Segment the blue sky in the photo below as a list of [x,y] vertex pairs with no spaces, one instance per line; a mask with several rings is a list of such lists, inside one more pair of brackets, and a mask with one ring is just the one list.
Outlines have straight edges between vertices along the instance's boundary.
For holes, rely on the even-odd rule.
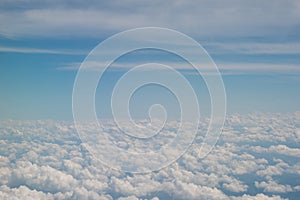
[[[214,60],[222,73],[228,100],[228,113],[249,113],[258,111],[267,112],[292,112],[300,110],[300,3],[296,1],[226,1],[226,5],[223,1],[172,1],[156,2],[124,1],[120,2],[92,1],[87,2],[73,1],[46,1],[42,3],[34,0],[24,1],[1,1],[0,12],[0,107],[0,118],[5,119],[72,119],[72,91],[77,68],[91,50],[102,41],[113,34],[132,28],[148,26],[156,26],[170,28],[183,32],[202,44]],[[172,56],[159,53],[139,52],[137,58],[120,58],[120,63],[142,62],[151,59],[166,61],[173,61]],[[194,75],[190,73],[189,77],[194,86],[204,93],[203,98],[205,102],[209,102],[205,93],[205,87],[194,82]],[[109,117],[109,111],[105,110],[102,117]],[[112,72],[107,76],[117,77],[116,72]],[[140,102],[145,102],[150,97],[140,98]],[[151,96],[156,93],[149,90]],[[203,108],[203,112],[208,112],[207,108]],[[176,109],[171,106],[170,110]]]

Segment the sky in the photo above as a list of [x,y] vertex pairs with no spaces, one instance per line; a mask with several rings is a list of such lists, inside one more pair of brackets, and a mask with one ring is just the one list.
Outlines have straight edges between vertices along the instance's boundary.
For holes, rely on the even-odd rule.
[[[0,119],[72,119],[72,96],[73,86],[78,68],[91,50],[110,36],[129,29],[143,27],[160,27],[172,29],[179,31],[191,37],[203,46],[217,65],[221,72],[227,96],[227,113],[278,112],[292,112],[300,110],[300,55],[300,3],[295,0],[282,1],[278,0],[270,1],[211,1],[162,1],[150,1],[144,2],[131,0],[119,1],[45,1],[41,2],[36,0],[20,1],[16,0],[8,1],[0,1]],[[149,50],[132,53],[117,60],[115,64],[119,66],[123,66],[150,61],[159,61],[165,63],[180,64],[177,58],[164,52],[154,52]],[[136,93],[136,106],[144,112],[146,106],[153,102],[160,101],[169,105],[170,112],[176,110],[176,100],[171,104],[170,96],[162,94],[162,98],[158,100],[153,98],[162,91],[149,88],[147,95]],[[197,93],[199,99],[203,100],[202,110],[204,114],[209,112],[209,99],[203,82],[194,73],[185,73],[186,77],[190,80]],[[102,93],[96,95],[97,102],[106,101],[110,94],[110,89],[123,70],[107,72],[107,85]],[[100,117],[110,117],[112,112],[108,110],[108,104],[98,103]],[[145,117],[140,113],[136,113],[136,117]],[[179,67],[179,71],[185,71]]]
[[[297,199],[300,195],[300,30],[300,0],[201,0],[197,1],[187,0],[144,1],[136,0],[111,1],[95,0],[0,0],[0,199],[111,199],[126,200],[149,199],[230,199],[235,200],[264,199],[268,200]],[[148,48],[138,48],[120,55],[124,51],[142,44]],[[133,120],[126,121],[128,113]],[[203,48],[195,46],[195,42],[201,44]],[[212,67],[217,66],[220,74]],[[103,77],[96,81],[101,72]],[[152,48],[163,45],[162,49]]]

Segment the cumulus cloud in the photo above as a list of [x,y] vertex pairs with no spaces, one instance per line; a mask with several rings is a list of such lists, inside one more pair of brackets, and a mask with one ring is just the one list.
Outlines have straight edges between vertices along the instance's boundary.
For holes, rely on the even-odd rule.
[[292,192],[293,190],[291,186],[290,185],[286,185],[278,184],[276,181],[272,180],[267,181],[269,182],[262,181],[264,182],[255,182],[255,186],[258,188],[263,188],[264,190],[264,192],[282,193]]
[[[267,200],[294,199],[299,193],[300,189],[299,182],[300,168],[298,152],[300,148],[296,140],[300,117],[299,113],[293,113],[284,115],[260,114],[228,116],[223,133],[215,148],[206,158],[199,160],[197,155],[203,136],[201,132],[196,136],[194,144],[181,158],[169,166],[158,171],[144,174],[136,174],[113,170],[97,160],[95,155],[91,154],[80,140],[72,123],[56,121],[0,121],[0,199],[137,199],[221,199],[246,200],[263,199]],[[132,140],[124,139],[120,148],[134,147],[143,148],[141,141],[136,140],[131,144]],[[111,134],[113,139],[119,138],[112,136],[118,132],[113,123],[106,121],[104,130]],[[172,126],[167,127],[167,136],[160,137],[161,142],[166,142],[175,135]],[[87,132],[92,131],[95,127],[91,125],[85,127]],[[151,147],[148,151],[152,151]]]
[[282,200],[285,198],[281,198],[280,196],[275,195],[271,196],[272,197],[262,194],[258,194],[254,196],[252,196],[244,194],[243,196],[239,197],[235,197],[232,199],[237,200],[259,200],[257,199],[262,200]]
[[5,185],[0,187],[0,198],[3,199],[9,199],[13,200],[24,199],[44,199],[48,200],[49,199],[53,199],[52,195],[48,193],[49,194],[40,191],[32,190],[25,186],[21,186],[17,188],[10,188]]

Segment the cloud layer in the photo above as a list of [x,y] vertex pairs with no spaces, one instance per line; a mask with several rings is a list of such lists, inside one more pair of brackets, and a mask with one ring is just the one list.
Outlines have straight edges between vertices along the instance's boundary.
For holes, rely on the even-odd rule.
[[[197,155],[203,136],[200,131],[193,145],[186,154],[173,164],[159,171],[147,174],[131,174],[110,169],[98,161],[85,149],[75,131],[72,123],[55,121],[2,121],[0,125],[0,199],[7,199],[141,199],[244,199],[295,199],[300,193],[300,184],[299,180],[300,174],[299,152],[300,132],[300,113],[296,113],[284,115],[274,114],[258,114],[248,115],[233,115],[228,117],[224,131],[216,147],[206,158],[199,160]],[[105,126],[114,134],[115,127],[107,121]],[[91,125],[88,131],[94,130]],[[168,133],[172,135],[172,127]]]
[[215,1],[210,1],[204,0],[195,2],[189,1],[166,1],[162,2],[158,1],[144,2],[130,0],[121,2],[99,1],[92,1],[84,2],[76,1],[71,3],[67,0],[61,1],[47,1],[42,4],[36,0],[24,1],[1,1],[1,11],[0,18],[2,25],[0,29],[0,34],[8,37],[21,36],[49,36],[58,35],[97,36],[105,33],[114,32],[130,28],[145,26],[159,26],[171,28],[191,34],[194,36],[228,36],[232,37],[239,36],[261,36],[299,33],[299,14],[300,6],[298,2],[290,0],[284,2],[279,0],[270,2],[266,1],[253,1],[249,2],[232,0],[225,2],[219,0]]

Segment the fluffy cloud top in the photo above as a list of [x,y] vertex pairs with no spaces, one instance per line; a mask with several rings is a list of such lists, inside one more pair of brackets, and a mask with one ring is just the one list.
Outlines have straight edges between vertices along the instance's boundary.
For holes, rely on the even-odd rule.
[[[133,174],[111,169],[101,163],[85,149],[76,132],[72,123],[55,121],[0,121],[0,199],[136,199],[231,199],[235,200],[264,199],[295,199],[300,193],[300,186],[298,180],[300,175],[299,150],[300,150],[298,133],[300,117],[299,113],[284,115],[272,115],[262,114],[229,116],[223,133],[218,143],[214,149],[206,158],[199,160],[197,155],[203,136],[200,131],[191,149],[178,160],[162,170],[146,174]],[[111,122],[107,122],[107,129],[116,131]],[[91,125],[87,131],[94,130]],[[174,135],[170,127],[169,134]],[[169,137],[165,137],[167,142]],[[129,146],[135,144],[125,144]]]

